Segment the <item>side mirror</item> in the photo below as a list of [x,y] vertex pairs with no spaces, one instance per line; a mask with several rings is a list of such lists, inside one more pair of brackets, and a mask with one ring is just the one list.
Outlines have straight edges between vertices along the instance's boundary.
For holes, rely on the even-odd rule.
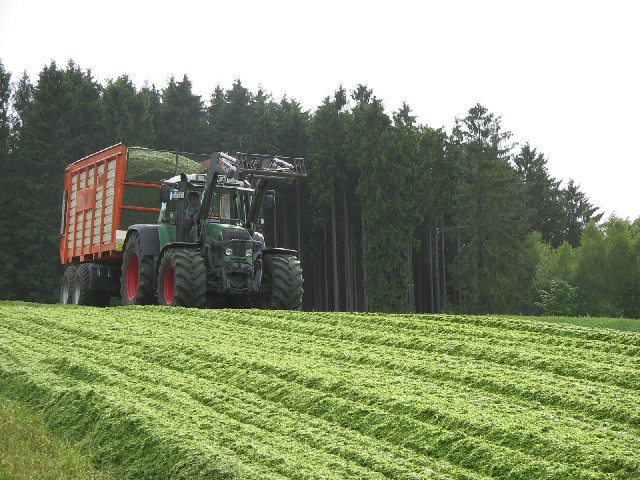
[[265,194],[263,205],[263,209],[269,210],[273,208],[275,204],[275,191],[273,190],[267,190]]
[[162,203],[166,203],[170,201],[171,199],[171,188],[167,186],[163,185],[160,187],[159,194],[159,201]]

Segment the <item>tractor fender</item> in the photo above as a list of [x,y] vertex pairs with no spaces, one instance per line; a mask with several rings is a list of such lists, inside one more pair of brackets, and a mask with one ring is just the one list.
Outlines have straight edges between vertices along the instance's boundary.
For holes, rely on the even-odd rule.
[[173,242],[165,245],[162,249],[160,253],[160,257],[164,256],[167,251],[173,249],[200,249],[201,247],[199,243],[185,242]]
[[165,245],[160,252],[156,260],[158,269],[160,265],[165,254],[169,251],[175,249],[201,249],[201,245],[197,243],[185,242],[172,242]]
[[298,255],[298,251],[290,249],[275,247],[271,248],[267,248],[263,249],[260,253],[262,257],[272,254],[285,254],[292,255],[297,257]]
[[129,238],[131,232],[136,231],[139,236],[143,255],[152,255],[157,258],[160,253],[160,243],[159,238],[158,225],[144,224],[135,224],[128,227],[126,242]]

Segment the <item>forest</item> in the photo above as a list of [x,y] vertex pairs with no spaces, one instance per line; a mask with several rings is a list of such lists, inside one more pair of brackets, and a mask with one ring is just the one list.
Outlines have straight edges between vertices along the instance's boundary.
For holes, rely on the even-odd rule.
[[500,117],[481,104],[474,105],[453,120],[451,130],[419,124],[407,103],[389,115],[383,102],[367,85],[339,86],[312,111],[305,110],[295,98],[274,98],[267,90],[249,91],[237,78],[228,89],[217,84],[207,100],[193,93],[189,77],[172,78],[161,88],[151,85],[136,86],[126,73],[101,85],[90,72],[70,60],[64,68],[51,61],[35,79],[6,71],[0,60],[0,299],[55,303],[63,270],[59,260],[58,246],[63,170],[69,163],[116,143],[165,150],[209,154],[216,151],[276,154],[306,158],[308,179],[296,184],[274,184],[278,198],[275,208],[265,215],[267,245],[297,249],[305,273],[304,310],[338,311],[498,313],[640,317],[640,219],[604,218],[574,180],[553,178],[541,146],[514,144]]

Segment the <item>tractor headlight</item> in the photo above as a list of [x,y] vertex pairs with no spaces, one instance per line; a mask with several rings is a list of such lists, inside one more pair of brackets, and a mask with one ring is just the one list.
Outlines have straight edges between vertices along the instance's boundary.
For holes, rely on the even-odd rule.
[[227,247],[226,249],[225,247],[225,253],[227,256],[231,256],[233,252],[232,248],[231,247]]
[[252,256],[253,251],[251,250],[253,249],[247,249],[245,253],[246,256],[248,257]]

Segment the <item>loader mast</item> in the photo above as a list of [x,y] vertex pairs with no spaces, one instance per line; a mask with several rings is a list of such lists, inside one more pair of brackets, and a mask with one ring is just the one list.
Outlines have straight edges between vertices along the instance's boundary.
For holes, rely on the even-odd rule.
[[268,179],[259,179],[256,184],[252,202],[251,203],[247,217],[247,228],[252,232],[256,230],[267,190]]
[[221,176],[246,182],[255,180],[254,191],[246,222],[246,228],[253,233],[257,225],[267,191],[268,180],[282,180],[290,182],[306,177],[306,172],[303,158],[296,158],[280,157],[269,155],[248,154],[239,152],[234,157],[221,152],[216,152],[212,155],[208,170],[203,201],[197,221],[200,231],[203,220],[210,208],[214,189]]

